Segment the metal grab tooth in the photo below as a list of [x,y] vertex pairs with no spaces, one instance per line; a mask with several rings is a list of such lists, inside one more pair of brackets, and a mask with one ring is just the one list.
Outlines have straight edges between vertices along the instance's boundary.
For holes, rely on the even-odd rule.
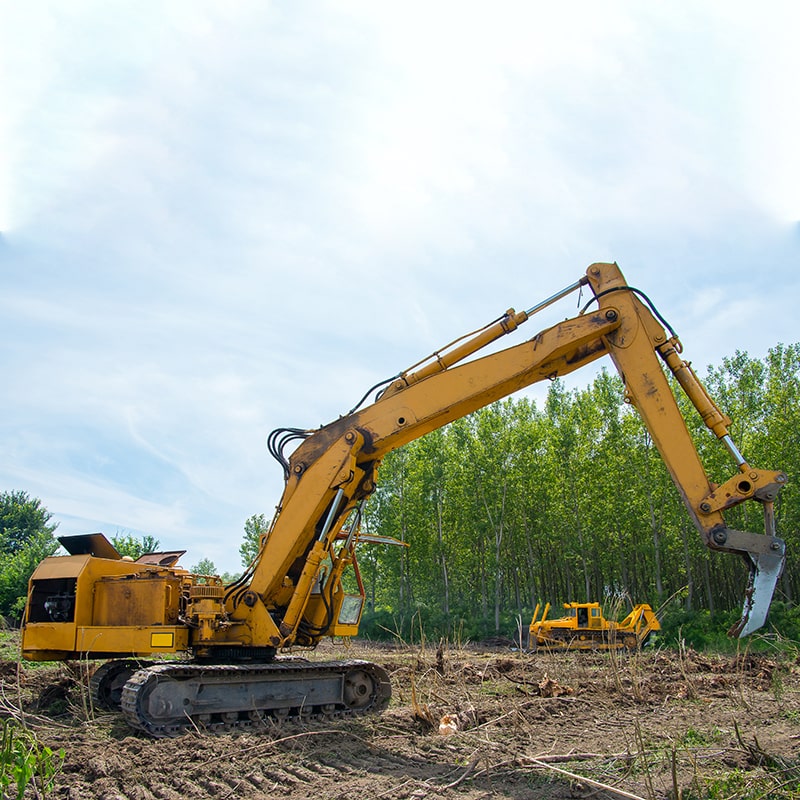
[[777,582],[781,575],[785,564],[785,553],[781,550],[774,553],[747,554],[747,558],[750,564],[749,582],[745,593],[745,599],[741,618],[728,632],[729,636],[742,638],[756,631],[765,624]]

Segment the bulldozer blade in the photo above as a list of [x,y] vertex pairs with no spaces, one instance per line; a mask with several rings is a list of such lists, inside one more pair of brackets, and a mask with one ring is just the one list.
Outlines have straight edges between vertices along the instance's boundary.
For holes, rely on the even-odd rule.
[[766,619],[777,582],[783,570],[786,555],[782,553],[762,553],[748,553],[747,558],[750,563],[750,575],[741,619],[729,630],[728,634],[733,637],[742,638],[754,632],[763,626]]

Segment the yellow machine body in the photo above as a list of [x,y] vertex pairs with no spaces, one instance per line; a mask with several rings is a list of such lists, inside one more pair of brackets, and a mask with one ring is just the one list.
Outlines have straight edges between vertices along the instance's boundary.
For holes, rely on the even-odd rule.
[[[31,577],[23,636],[23,656],[31,660],[58,660],[76,658],[150,657],[157,654],[189,652],[204,648],[218,636],[221,628],[229,626],[223,603],[224,587],[217,577],[194,575],[174,565],[160,566],[123,559],[102,534],[92,534],[91,538],[101,555],[91,552],[76,555],[52,556],[42,561]],[[331,627],[330,635],[346,637],[357,634],[363,603],[360,595],[352,596],[340,591],[335,599],[339,621]],[[313,620],[321,614],[314,609],[322,605],[317,592],[309,597],[308,612]],[[72,539],[85,540],[86,535],[61,538],[62,543],[69,547]]]
[[180,620],[181,594],[187,573],[181,570],[147,567],[120,559],[98,558],[88,554],[47,558],[32,575],[24,635],[23,655],[33,660],[48,660],[70,658],[80,654],[91,654],[95,657],[109,657],[121,654],[138,655],[184,651],[188,648],[188,629]]
[[581,650],[636,649],[641,647],[652,633],[661,630],[661,625],[649,604],[639,604],[621,621],[610,620],[604,617],[601,605],[597,602],[581,603],[564,603],[565,615],[559,618],[548,619],[550,604],[546,605],[540,618],[538,604],[534,612],[529,629],[529,645],[532,650],[542,647],[550,649]]

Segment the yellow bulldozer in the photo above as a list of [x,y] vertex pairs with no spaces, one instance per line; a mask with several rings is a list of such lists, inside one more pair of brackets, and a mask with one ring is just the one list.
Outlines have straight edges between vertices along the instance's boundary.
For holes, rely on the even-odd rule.
[[540,604],[536,605],[529,629],[529,649],[534,651],[541,647],[554,650],[607,650],[624,649],[633,650],[641,648],[653,632],[660,630],[660,623],[649,604],[639,604],[620,622],[604,618],[601,605],[597,602],[579,603],[564,603],[565,616],[555,619],[548,619],[550,604],[546,603],[540,619]]

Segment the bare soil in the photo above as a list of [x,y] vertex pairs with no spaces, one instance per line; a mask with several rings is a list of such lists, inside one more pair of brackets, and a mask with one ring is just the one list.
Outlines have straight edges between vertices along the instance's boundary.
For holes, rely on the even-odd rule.
[[359,644],[346,647],[323,644],[309,658],[365,658],[381,664],[391,673],[394,699],[384,714],[329,722],[289,723],[254,733],[209,735],[194,732],[175,739],[152,740],[129,729],[120,714],[93,711],[84,682],[91,665],[32,666],[0,661],[0,715],[24,720],[42,744],[66,754],[49,796],[74,800],[187,800],[191,798],[316,798],[320,800],[421,800],[425,798],[599,798],[691,798],[800,798],[800,665],[794,657],[753,655],[721,656],[661,651],[629,655],[578,653],[523,653],[499,643],[492,647],[431,646],[410,648]]

